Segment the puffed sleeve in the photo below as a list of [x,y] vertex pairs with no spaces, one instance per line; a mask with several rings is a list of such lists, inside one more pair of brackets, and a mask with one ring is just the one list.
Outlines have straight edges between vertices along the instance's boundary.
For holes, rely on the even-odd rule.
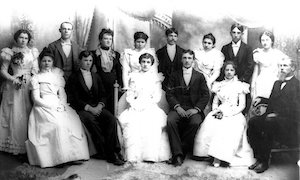
[[246,94],[250,93],[250,85],[247,83],[243,82],[239,82],[238,84],[237,91],[238,89],[238,93]]
[[3,48],[1,51],[1,56],[2,60],[7,61],[9,61],[10,63],[11,58],[13,55],[13,51],[9,48]]
[[30,87],[29,85],[30,90],[34,90],[39,89],[39,84],[38,75],[35,75],[31,78],[30,83]]
[[222,86],[222,82],[214,82],[212,86],[212,92],[217,93],[219,90],[220,92],[220,90]]
[[253,60],[255,63],[259,63],[261,58],[261,53],[262,49],[258,48],[254,50],[253,51]]
[[215,56],[214,69],[220,70],[222,68],[224,61],[225,57],[221,51],[217,50],[215,50]]
[[37,48],[33,48],[31,49],[32,53],[33,57],[34,57],[33,61],[32,72],[33,74],[37,74],[39,70],[38,61],[39,52]]

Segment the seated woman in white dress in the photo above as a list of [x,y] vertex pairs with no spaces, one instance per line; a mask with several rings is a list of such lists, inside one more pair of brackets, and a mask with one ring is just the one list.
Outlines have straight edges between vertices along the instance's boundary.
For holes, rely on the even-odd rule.
[[[199,50],[195,51],[195,69],[203,74],[205,78],[207,83],[207,87],[209,88],[211,95],[211,91],[212,85],[216,80],[219,77],[221,68],[222,68],[225,57],[221,51],[215,48],[216,39],[215,38],[212,33],[207,33],[209,34],[204,35],[202,43],[203,45],[203,50]],[[205,115],[207,115],[211,110],[211,102],[210,100],[204,111]]]
[[207,116],[201,126],[195,138],[194,152],[194,156],[205,157],[209,156],[213,157],[213,163],[214,167],[225,166],[249,165],[254,161],[253,157],[253,153],[247,141],[245,132],[246,128],[246,120],[242,112],[245,107],[245,97],[248,92],[249,94],[249,84],[240,82],[235,75],[236,67],[232,61],[227,61],[224,65],[225,80],[213,84],[212,91],[216,94],[214,98],[212,107],[213,109]]
[[[123,90],[126,91],[129,87],[129,83],[130,77],[132,73],[138,72],[141,70],[141,66],[139,62],[139,58],[142,54],[147,53],[151,54],[153,56],[154,60],[153,68],[150,69],[151,71],[158,72],[158,62],[154,48],[146,48],[147,41],[148,39],[148,35],[143,32],[136,32],[134,35],[134,49],[125,49],[121,56],[120,62],[122,65],[122,70]],[[119,116],[128,106],[125,99],[126,93],[124,93],[122,97],[120,99],[118,105],[118,112],[117,116]],[[165,98],[165,94],[163,91],[161,101],[158,103],[161,108],[167,113],[169,109],[168,104]]]
[[167,116],[162,109],[159,108],[157,104],[161,97],[161,91],[162,93],[161,84],[163,77],[152,69],[155,60],[151,54],[145,53],[140,56],[139,61],[141,68],[140,72],[131,73],[129,87],[126,94],[126,99],[130,106],[126,110],[122,112],[119,118],[123,131],[123,135],[125,147],[125,158],[130,162],[136,162],[145,161],[156,162],[168,160],[171,156],[169,144],[166,132],[163,130],[166,125],[166,120]]
[[89,151],[86,136],[82,125],[78,115],[66,102],[66,95],[64,89],[65,82],[63,76],[63,72],[57,68],[53,68],[53,61],[54,57],[48,49],[44,48],[39,57],[40,72],[32,78],[30,83],[34,105],[30,114],[28,129],[28,139],[26,142],[26,146],[28,158],[31,165],[37,165],[43,168],[46,167],[51,167],[68,162],[82,160],[89,160]]

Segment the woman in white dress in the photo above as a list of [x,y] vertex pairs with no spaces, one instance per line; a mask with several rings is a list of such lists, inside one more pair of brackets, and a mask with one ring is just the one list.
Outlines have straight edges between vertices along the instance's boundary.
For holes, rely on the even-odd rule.
[[[209,88],[211,95],[211,91],[212,85],[216,80],[219,77],[221,68],[223,66],[223,62],[225,58],[221,51],[217,50],[215,47],[216,40],[212,33],[211,33],[204,35],[202,43],[203,45],[203,49],[197,50],[195,52],[195,69],[203,74],[205,78],[207,83],[207,87]],[[207,115],[211,110],[211,100],[207,105],[204,111],[205,115]]]
[[278,62],[287,56],[284,53],[277,49],[273,48],[274,41],[274,37],[273,33],[269,31],[266,31],[261,34],[259,38],[263,48],[258,48],[253,51],[253,57],[256,64],[255,65],[253,74],[252,78],[251,89],[251,94],[253,101],[254,106],[260,102],[262,98],[268,99],[271,93],[272,88],[274,83],[279,77],[279,73]]
[[254,161],[253,154],[246,137],[246,120],[242,112],[245,107],[245,97],[248,92],[249,94],[249,84],[244,83],[239,81],[235,75],[236,67],[232,61],[228,61],[224,65],[225,80],[219,82],[215,82],[212,87],[212,91],[216,94],[214,98],[212,107],[213,109],[207,116],[201,126],[195,138],[194,152],[194,156],[204,157],[213,156],[213,164],[215,167],[224,166],[250,165]]
[[158,108],[158,103],[161,97],[161,83],[163,79],[162,75],[153,70],[154,58],[151,54],[145,53],[140,56],[139,61],[141,68],[140,72],[135,72],[130,74],[129,86],[126,95],[126,99],[130,106],[126,110],[122,112],[119,118],[123,131],[123,135],[125,147],[125,157],[130,162],[148,161],[152,162],[167,161],[171,156],[170,149],[166,131],[163,131],[166,125],[166,120],[167,116],[162,109]]
[[195,69],[200,72],[204,75],[207,83],[208,88],[211,90],[212,85],[219,76],[220,74],[221,67],[223,66],[223,62],[225,58],[221,51],[215,48],[216,39],[215,38],[212,33],[211,33],[204,35],[202,43],[203,45],[203,49],[197,50],[195,52]]
[[[122,65],[123,70],[122,68],[123,89],[126,91],[129,87],[129,82],[131,74],[131,73],[138,72],[141,70],[141,66],[139,62],[139,58],[142,54],[147,53],[151,54],[153,56],[154,60],[153,68],[151,68],[151,71],[158,72],[158,62],[154,48],[146,48],[147,41],[148,39],[148,35],[143,32],[136,32],[134,35],[134,49],[125,49],[121,56],[121,57],[120,61]],[[124,93],[121,97],[118,104],[118,112],[117,116],[119,116],[128,106],[128,104],[125,99],[126,93]],[[165,98],[165,93],[163,90],[162,95],[162,97],[159,103],[158,103],[161,108],[167,113],[169,111],[169,107],[167,102]]]
[[66,95],[64,90],[65,82],[63,76],[63,72],[59,69],[53,67],[53,63],[54,57],[48,49],[44,48],[39,57],[40,68],[40,72],[31,79],[30,86],[34,105],[30,114],[28,129],[28,139],[26,142],[26,146],[29,163],[32,165],[37,165],[43,168],[46,167],[51,167],[68,162],[80,160],[89,160],[89,155],[88,144],[84,130],[78,115],[66,102]]
[[[26,154],[25,142],[27,139],[27,130],[29,115],[32,105],[30,101],[30,95],[28,86],[32,75],[38,72],[38,65],[37,58],[39,54],[37,48],[30,48],[28,45],[31,39],[31,35],[28,30],[20,29],[14,35],[14,39],[16,43],[12,48],[5,48],[1,50],[1,56],[2,60],[1,73],[5,80],[2,85],[3,96],[0,109],[0,150],[14,154]],[[9,67],[11,67],[12,72],[10,72]]]
[[134,72],[138,72],[141,70],[141,66],[139,62],[139,58],[142,54],[147,53],[151,54],[154,58],[155,60],[155,64],[157,67],[157,60],[154,48],[146,48],[147,41],[148,39],[148,35],[143,32],[136,32],[134,35],[134,49],[125,49],[120,60],[123,68],[122,70],[123,88],[125,90],[127,90],[129,86],[129,78],[131,73]]

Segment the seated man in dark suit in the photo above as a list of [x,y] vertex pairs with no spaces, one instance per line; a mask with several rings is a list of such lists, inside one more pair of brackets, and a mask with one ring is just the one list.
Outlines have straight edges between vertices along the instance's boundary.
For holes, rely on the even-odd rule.
[[279,62],[280,72],[280,79],[275,82],[268,102],[268,106],[265,114],[251,118],[249,122],[247,133],[251,147],[253,148],[254,156],[257,160],[257,162],[248,168],[258,173],[261,173],[268,169],[269,165],[269,160],[272,146],[275,141],[289,147],[299,147],[299,136],[300,114],[300,84],[299,80],[295,78],[294,73],[296,69],[296,63],[287,57]]
[[101,79],[97,74],[90,71],[91,67],[93,63],[93,54],[89,51],[83,51],[79,54],[80,64],[80,70],[71,74],[67,83],[66,88],[68,96],[68,99],[72,107],[76,110],[79,115],[81,120],[84,124],[91,134],[93,141],[94,142],[99,155],[107,159],[107,161],[112,163],[116,165],[123,165],[124,163],[123,159],[120,153],[121,148],[117,134],[117,119],[109,111],[105,109],[105,102],[106,96],[104,88]]
[[178,166],[182,165],[186,153],[192,150],[194,143],[194,138],[197,131],[204,118],[204,114],[203,111],[209,99],[209,92],[208,88],[206,84],[205,78],[202,74],[198,72],[193,69],[193,65],[195,57],[194,52],[190,50],[184,50],[182,56],[182,61],[183,67],[179,70],[171,74],[167,89],[167,93],[166,97],[171,109],[168,115],[167,120],[167,131],[169,138],[172,154],[172,162],[174,166]]

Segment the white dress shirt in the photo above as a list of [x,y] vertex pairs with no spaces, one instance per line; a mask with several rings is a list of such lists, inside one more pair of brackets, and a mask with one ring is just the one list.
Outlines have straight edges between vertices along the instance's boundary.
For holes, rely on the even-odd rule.
[[92,86],[92,79],[91,72],[80,68],[81,71],[86,85],[88,88],[90,90]]
[[169,56],[171,61],[173,61],[176,53],[176,45],[174,44],[175,45],[171,45],[167,44],[167,52]]
[[68,57],[71,51],[71,47],[72,45],[70,41],[68,42],[64,42],[66,41],[61,40],[61,43],[63,51],[66,56],[67,57]]
[[191,79],[192,73],[193,68],[191,67],[187,69],[188,68],[183,67],[183,77],[186,85],[188,86]]
[[232,47],[234,55],[235,57],[237,54],[241,44],[241,40],[236,43],[232,42]]
[[292,80],[290,79],[294,76],[292,76],[290,77],[285,78],[284,82],[282,82],[281,87],[281,91],[283,89],[286,84],[285,80],[286,81]]

